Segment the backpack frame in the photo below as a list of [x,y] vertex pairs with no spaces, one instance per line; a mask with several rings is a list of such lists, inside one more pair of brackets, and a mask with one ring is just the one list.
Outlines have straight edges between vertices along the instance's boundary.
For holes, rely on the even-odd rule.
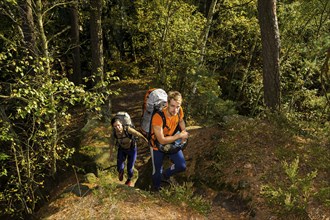
[[[151,131],[151,123],[153,115],[158,111],[161,111],[164,106],[166,105],[167,101],[167,93],[162,89],[158,89],[152,88],[147,91],[144,97],[144,102],[142,107],[141,126],[141,132],[148,140],[150,139],[149,135]],[[162,116],[162,118],[166,118],[164,117]]]
[[[162,119],[163,125],[163,130],[166,126],[167,128],[166,122],[166,118],[164,113],[162,110],[165,105],[162,105],[162,102],[167,104],[167,95],[165,91],[161,89],[157,89],[153,88],[154,89],[149,89],[146,93],[144,97],[144,102],[142,107],[141,126],[141,132],[147,139],[150,146],[151,144],[151,138],[152,134],[151,130],[152,124],[152,119],[155,114],[159,114]],[[179,145],[174,143],[170,144],[163,145],[159,144],[157,140],[155,142],[156,147],[162,152],[169,154],[175,153],[182,149],[183,149],[186,144]],[[164,96],[159,98],[159,100],[156,99],[155,103],[150,102],[148,103],[149,98],[152,97],[153,93],[154,92],[160,92],[160,96]],[[176,133],[181,130],[178,121],[178,123],[175,130],[172,135]],[[180,119],[180,113],[179,111],[178,115],[179,121]]]

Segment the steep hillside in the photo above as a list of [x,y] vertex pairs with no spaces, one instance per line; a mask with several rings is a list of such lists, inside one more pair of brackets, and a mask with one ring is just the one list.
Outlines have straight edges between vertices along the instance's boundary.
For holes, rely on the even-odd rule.
[[[303,177],[318,167],[318,173],[311,188],[311,194],[329,186],[329,167],[318,164],[311,166],[311,162],[317,158],[328,162],[330,155],[327,140],[316,140],[294,135],[266,120],[248,118],[240,116],[226,117],[223,122],[210,126],[205,127],[189,124],[189,145],[184,151],[187,162],[187,168],[186,172],[175,177],[172,181],[179,186],[190,186],[189,191],[193,190],[193,195],[206,201],[211,206],[207,212],[199,212],[198,208],[193,208],[185,201],[181,202],[169,201],[162,193],[156,194],[134,187],[128,187],[118,181],[114,166],[116,161],[110,161],[108,150],[109,126],[99,121],[89,122],[89,128],[84,131],[84,138],[81,143],[83,151],[92,150],[95,161],[97,178],[94,174],[71,176],[62,182],[54,191],[48,204],[41,209],[36,218],[45,219],[279,219],[277,211],[281,211],[282,206],[278,204],[269,206],[265,198],[260,194],[262,187],[268,184],[275,187],[290,185],[281,164],[285,161],[293,162],[297,154],[301,155],[299,167],[299,177]],[[142,100],[147,87],[139,81],[123,81],[115,84],[113,88],[121,88],[120,96],[112,97],[112,112],[123,111],[129,112],[138,128],[141,111]],[[284,219],[330,219],[330,212],[325,205],[317,199],[310,199],[305,213],[296,212],[289,216],[285,216]],[[149,177],[149,156],[148,147],[143,144],[139,145],[138,160],[136,164],[136,171],[141,179]],[[318,154],[311,154],[310,149],[317,144],[319,148]],[[298,194],[291,197],[303,200]],[[139,188],[149,188],[145,186]],[[324,196],[329,199],[329,195]]]

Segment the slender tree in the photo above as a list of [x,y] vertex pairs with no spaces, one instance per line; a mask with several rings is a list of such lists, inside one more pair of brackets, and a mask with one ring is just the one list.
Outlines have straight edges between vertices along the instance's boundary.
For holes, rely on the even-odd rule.
[[70,14],[71,20],[70,19],[71,25],[71,43],[73,46],[73,74],[72,81],[77,85],[81,84],[82,79],[81,68],[80,49],[79,29],[79,25],[78,6],[78,1],[76,0],[74,4],[71,8],[70,10]]
[[276,0],[258,0],[258,15],[260,28],[261,32],[262,46],[263,70],[264,99],[266,106],[273,110],[278,110],[280,107],[280,94],[279,63],[280,39],[277,19],[276,12]]
[[321,68],[320,74],[321,83],[324,95],[327,101],[327,106],[330,106],[330,98],[328,97],[328,93],[330,81],[329,67],[330,53],[330,48],[328,48],[326,57],[324,62]]
[[103,47],[102,28],[102,24],[101,26],[102,18],[102,0],[90,0],[91,8],[90,28],[91,32],[91,39],[92,61],[92,74],[97,76],[97,82],[102,81],[104,80],[103,73],[104,66],[103,53]]
[[[202,40],[201,47],[201,52],[200,63],[202,66],[202,62],[203,64],[205,54],[206,46],[209,34],[211,27],[212,22],[213,20],[213,16],[216,10],[216,7],[218,0],[212,0],[211,2],[207,16],[207,21],[201,36],[201,42]],[[221,3],[223,1],[220,1],[220,5]]]
[[[49,50],[48,46],[48,42],[45,31],[44,26],[44,12],[45,10],[43,6],[42,0],[37,0],[36,3],[36,13],[37,21],[41,42],[41,54],[42,56],[45,60],[45,73],[48,80],[52,81],[50,62]],[[57,154],[56,150],[57,144],[57,130],[58,132],[57,126],[57,122],[56,115],[52,113],[51,127],[53,131],[53,133],[50,144],[50,153],[51,159],[50,157],[51,165],[51,174],[54,176],[56,172]],[[56,109],[54,99],[54,94],[50,92],[49,96],[50,104],[52,108]]]
[[[207,43],[211,27],[213,19],[213,16],[216,10],[216,7],[218,0],[212,0],[210,6],[209,5],[209,10],[207,14],[207,18],[205,26],[202,32],[201,31],[200,42],[200,58],[198,66],[199,71],[200,70],[203,68],[204,64],[204,60],[206,48]],[[197,86],[199,78],[196,78],[192,88],[192,92],[190,94],[189,98],[190,100],[194,99],[197,88]],[[187,111],[189,114],[191,106],[191,102],[189,102]]]
[[32,9],[31,0],[23,0],[25,1],[21,1],[21,5],[20,9],[22,20],[22,28],[24,36],[24,42],[26,46],[32,53],[32,54],[36,54],[37,51],[36,46],[36,39],[35,26],[34,22]]

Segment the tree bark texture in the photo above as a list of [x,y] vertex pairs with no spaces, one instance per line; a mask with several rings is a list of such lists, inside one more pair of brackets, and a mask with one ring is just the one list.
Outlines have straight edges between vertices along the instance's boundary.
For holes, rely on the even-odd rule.
[[91,40],[92,62],[92,74],[97,76],[97,82],[99,81],[103,81],[103,67],[104,63],[103,58],[103,44],[102,31],[101,20],[102,4],[102,0],[92,0],[90,1],[91,7],[91,15],[90,22],[91,28],[90,26],[91,34]]
[[279,63],[280,43],[280,39],[277,19],[276,12],[276,0],[258,0],[258,10],[259,22],[261,33],[262,47],[263,69],[264,100],[267,107],[268,107],[272,110],[280,110],[280,94]]
[[73,74],[72,81],[77,85],[81,84],[82,82],[81,66],[80,51],[79,29],[79,25],[78,6],[78,1],[76,1],[76,4],[70,9],[71,21],[71,42],[73,46]]
[[[43,6],[43,2],[42,0],[38,0],[34,3],[36,3],[36,15],[39,32],[39,34],[41,45],[41,54],[44,59],[45,57],[45,63],[43,64],[45,68],[46,80],[49,80],[52,84],[52,79],[50,63],[50,58],[49,53],[48,42],[46,34],[44,27],[44,12],[45,10]],[[55,113],[51,115],[51,122],[50,126],[52,130],[52,134],[50,146],[50,157],[51,175],[54,177],[57,171],[57,149],[56,151],[57,145],[58,136],[57,121],[56,115]],[[49,97],[51,109],[56,109],[54,98],[54,94],[52,91],[49,95]]]
[[22,28],[24,35],[24,42],[26,46],[33,55],[36,55],[37,51],[36,46],[36,38],[35,27],[34,22],[32,9],[31,0],[25,0],[21,2],[21,10],[22,24]]

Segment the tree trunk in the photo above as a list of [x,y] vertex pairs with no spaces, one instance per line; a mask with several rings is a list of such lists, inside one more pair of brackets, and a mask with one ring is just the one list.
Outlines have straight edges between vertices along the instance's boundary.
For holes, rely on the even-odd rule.
[[162,36],[160,44],[160,53],[161,55],[156,58],[158,58],[157,63],[157,72],[160,78],[160,82],[165,85],[166,85],[166,82],[167,74],[164,68],[166,60],[165,62],[165,59],[166,57],[164,49],[165,47],[165,43],[167,39],[168,35],[168,31],[170,23],[170,13],[171,15],[173,1],[171,0],[170,0],[166,2],[166,6],[165,7],[167,10],[167,15],[164,28],[162,31]]
[[103,67],[104,63],[103,58],[103,44],[102,31],[101,20],[102,4],[102,0],[92,0],[90,1],[91,7],[91,16],[90,20],[91,38],[92,61],[92,74],[96,76],[97,82],[102,81],[103,81]]
[[330,84],[329,66],[330,54],[330,46],[327,51],[327,54],[324,62],[321,68],[320,74],[320,78],[322,87],[323,93],[327,101],[328,105],[329,107],[330,105],[330,98],[328,96],[328,92],[329,88],[326,86]]
[[79,30],[79,26],[78,7],[78,1],[76,1],[74,6],[70,9],[71,21],[71,37],[72,41],[71,42],[73,46],[73,74],[72,81],[77,85],[81,84],[82,80],[81,68],[80,49]]
[[[43,14],[44,12],[42,0],[37,0],[36,3],[36,12],[37,22],[39,30],[39,34],[41,43],[41,50],[42,48],[41,54],[44,59],[45,57],[45,64],[41,64],[45,67],[46,80],[48,80],[52,81],[49,52],[48,45],[48,41],[45,33],[44,26],[44,20]],[[57,155],[56,149],[57,145],[57,139],[58,135],[56,114],[54,112],[51,116],[51,125],[50,125],[53,133],[52,136],[50,144],[50,157],[51,175],[54,177],[56,173]],[[54,98],[54,94],[50,92],[49,96],[50,104],[52,109],[56,109]]]
[[37,51],[36,48],[36,39],[34,23],[32,9],[31,0],[23,0],[21,4],[21,12],[22,22],[23,20],[22,28],[24,36],[24,42],[26,46],[33,55],[34,56],[35,56]]
[[[213,20],[213,16],[216,10],[216,7],[218,0],[212,0],[211,4],[210,5],[207,17],[207,21],[201,36],[200,37],[201,41],[200,48],[200,52],[201,54],[199,62],[198,69],[201,70],[204,64],[204,60],[206,47],[207,42],[211,26]],[[191,114],[190,113],[191,106],[191,102],[195,97],[195,95],[197,88],[199,78],[197,77],[194,83],[193,82],[192,90],[188,98],[187,115]]]
[[209,8],[206,25],[204,29],[203,35],[201,36],[202,42],[201,46],[201,50],[200,65],[202,65],[204,60],[205,53],[206,47],[206,45],[208,38],[211,26],[213,19],[213,15],[214,15],[217,3],[218,0],[212,0],[211,4]]
[[264,101],[267,107],[274,111],[280,109],[280,94],[279,63],[280,41],[277,19],[276,12],[276,0],[258,0],[258,9],[259,23],[261,32],[262,46],[263,70]]

